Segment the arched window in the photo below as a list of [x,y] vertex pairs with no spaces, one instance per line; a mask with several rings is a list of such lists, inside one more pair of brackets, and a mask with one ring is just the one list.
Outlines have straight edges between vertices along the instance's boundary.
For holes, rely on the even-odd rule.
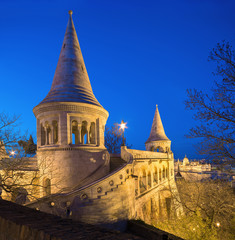
[[156,167],[154,171],[153,180],[154,184],[157,184],[158,182],[158,172]]
[[78,122],[75,120],[73,120],[72,123],[72,144],[79,144],[79,135],[78,126]]
[[154,150],[157,152],[164,152],[164,149],[160,146],[159,146]]
[[140,186],[140,191],[141,193],[147,190],[146,175],[146,173],[144,169],[142,172],[142,177],[140,177],[140,185],[139,188]]
[[159,170],[159,179],[160,183],[162,179],[162,173],[160,168]]
[[95,124],[96,123],[92,122],[90,128],[90,143],[92,144],[96,144],[95,135]]
[[151,188],[151,172],[149,170],[148,175],[148,188]]
[[52,121],[53,131],[53,144],[56,144],[58,141],[58,125],[57,121],[53,120],[55,121]]
[[47,196],[51,194],[51,180],[49,178],[45,178],[47,179],[44,179],[44,196]]
[[138,196],[138,188],[139,178],[136,179],[135,177],[135,196]]
[[88,135],[87,132],[88,134],[87,127],[87,121],[83,121],[82,123],[81,134],[82,144],[88,144]]
[[45,130],[43,124],[41,124],[41,145],[45,145]]
[[162,175],[163,180],[164,180],[166,176],[165,173],[165,166],[163,166],[163,177]]
[[51,130],[50,126],[48,122],[45,122],[46,132],[46,145],[52,144],[51,143]]
[[32,196],[35,197],[39,197],[40,190],[39,179],[38,177],[35,177],[32,182]]

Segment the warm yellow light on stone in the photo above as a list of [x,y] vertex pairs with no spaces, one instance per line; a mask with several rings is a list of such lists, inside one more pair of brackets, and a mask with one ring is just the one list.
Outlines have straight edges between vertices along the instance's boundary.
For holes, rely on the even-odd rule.
[[217,227],[220,227],[220,223],[218,221],[216,224]]

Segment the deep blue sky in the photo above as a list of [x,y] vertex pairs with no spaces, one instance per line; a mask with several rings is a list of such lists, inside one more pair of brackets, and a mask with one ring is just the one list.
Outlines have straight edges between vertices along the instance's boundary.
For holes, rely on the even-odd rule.
[[68,10],[73,9],[73,18],[84,58],[94,93],[98,100],[110,114],[107,124],[111,126],[114,122],[121,122],[122,119],[128,123],[128,128],[125,133],[128,141],[135,149],[145,149],[144,144],[149,135],[156,105],[158,104],[165,131],[172,142],[172,148],[176,158],[182,158],[186,153],[190,159],[197,156],[192,144],[196,142],[183,137],[194,124],[191,112],[185,110],[186,88],[196,88],[205,91],[209,91],[213,84],[213,77],[212,73],[215,69],[215,65],[207,61],[209,53],[215,45],[223,40],[228,40],[235,46],[235,1],[230,0],[186,0],[170,1],[106,0],[78,0],[18,1],[0,0],[1,51],[0,58],[0,77],[1,81],[0,96],[0,112],[5,111],[11,114],[21,114],[21,127],[36,136],[36,120],[33,114],[32,110],[46,95],[50,89],[57,63],[68,19]]

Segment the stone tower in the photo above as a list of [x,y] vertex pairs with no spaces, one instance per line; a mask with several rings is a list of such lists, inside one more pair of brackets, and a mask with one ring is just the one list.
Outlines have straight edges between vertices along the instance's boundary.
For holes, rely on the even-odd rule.
[[39,162],[40,171],[47,174],[44,181],[45,188],[49,189],[47,193],[52,193],[65,190],[69,190],[93,181],[107,174],[109,170],[109,155],[104,145],[104,135],[105,125],[109,114],[101,105],[94,96],[81,51],[74,25],[72,18],[72,11],[69,11],[69,18],[57,66],[50,91],[44,99],[33,109],[37,122],[37,155]]
[[147,151],[166,152],[171,152],[171,142],[168,138],[165,133],[158,109],[158,105],[156,105],[156,109],[153,121],[151,130],[150,135],[148,139],[145,144],[146,148]]

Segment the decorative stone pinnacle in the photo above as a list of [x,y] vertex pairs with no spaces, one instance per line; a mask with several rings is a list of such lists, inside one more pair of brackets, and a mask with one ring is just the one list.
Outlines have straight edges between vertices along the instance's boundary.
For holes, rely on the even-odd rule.
[[71,15],[73,14],[73,11],[71,10],[70,9],[68,13]]
[[156,104],[156,108],[158,108],[158,104]]

